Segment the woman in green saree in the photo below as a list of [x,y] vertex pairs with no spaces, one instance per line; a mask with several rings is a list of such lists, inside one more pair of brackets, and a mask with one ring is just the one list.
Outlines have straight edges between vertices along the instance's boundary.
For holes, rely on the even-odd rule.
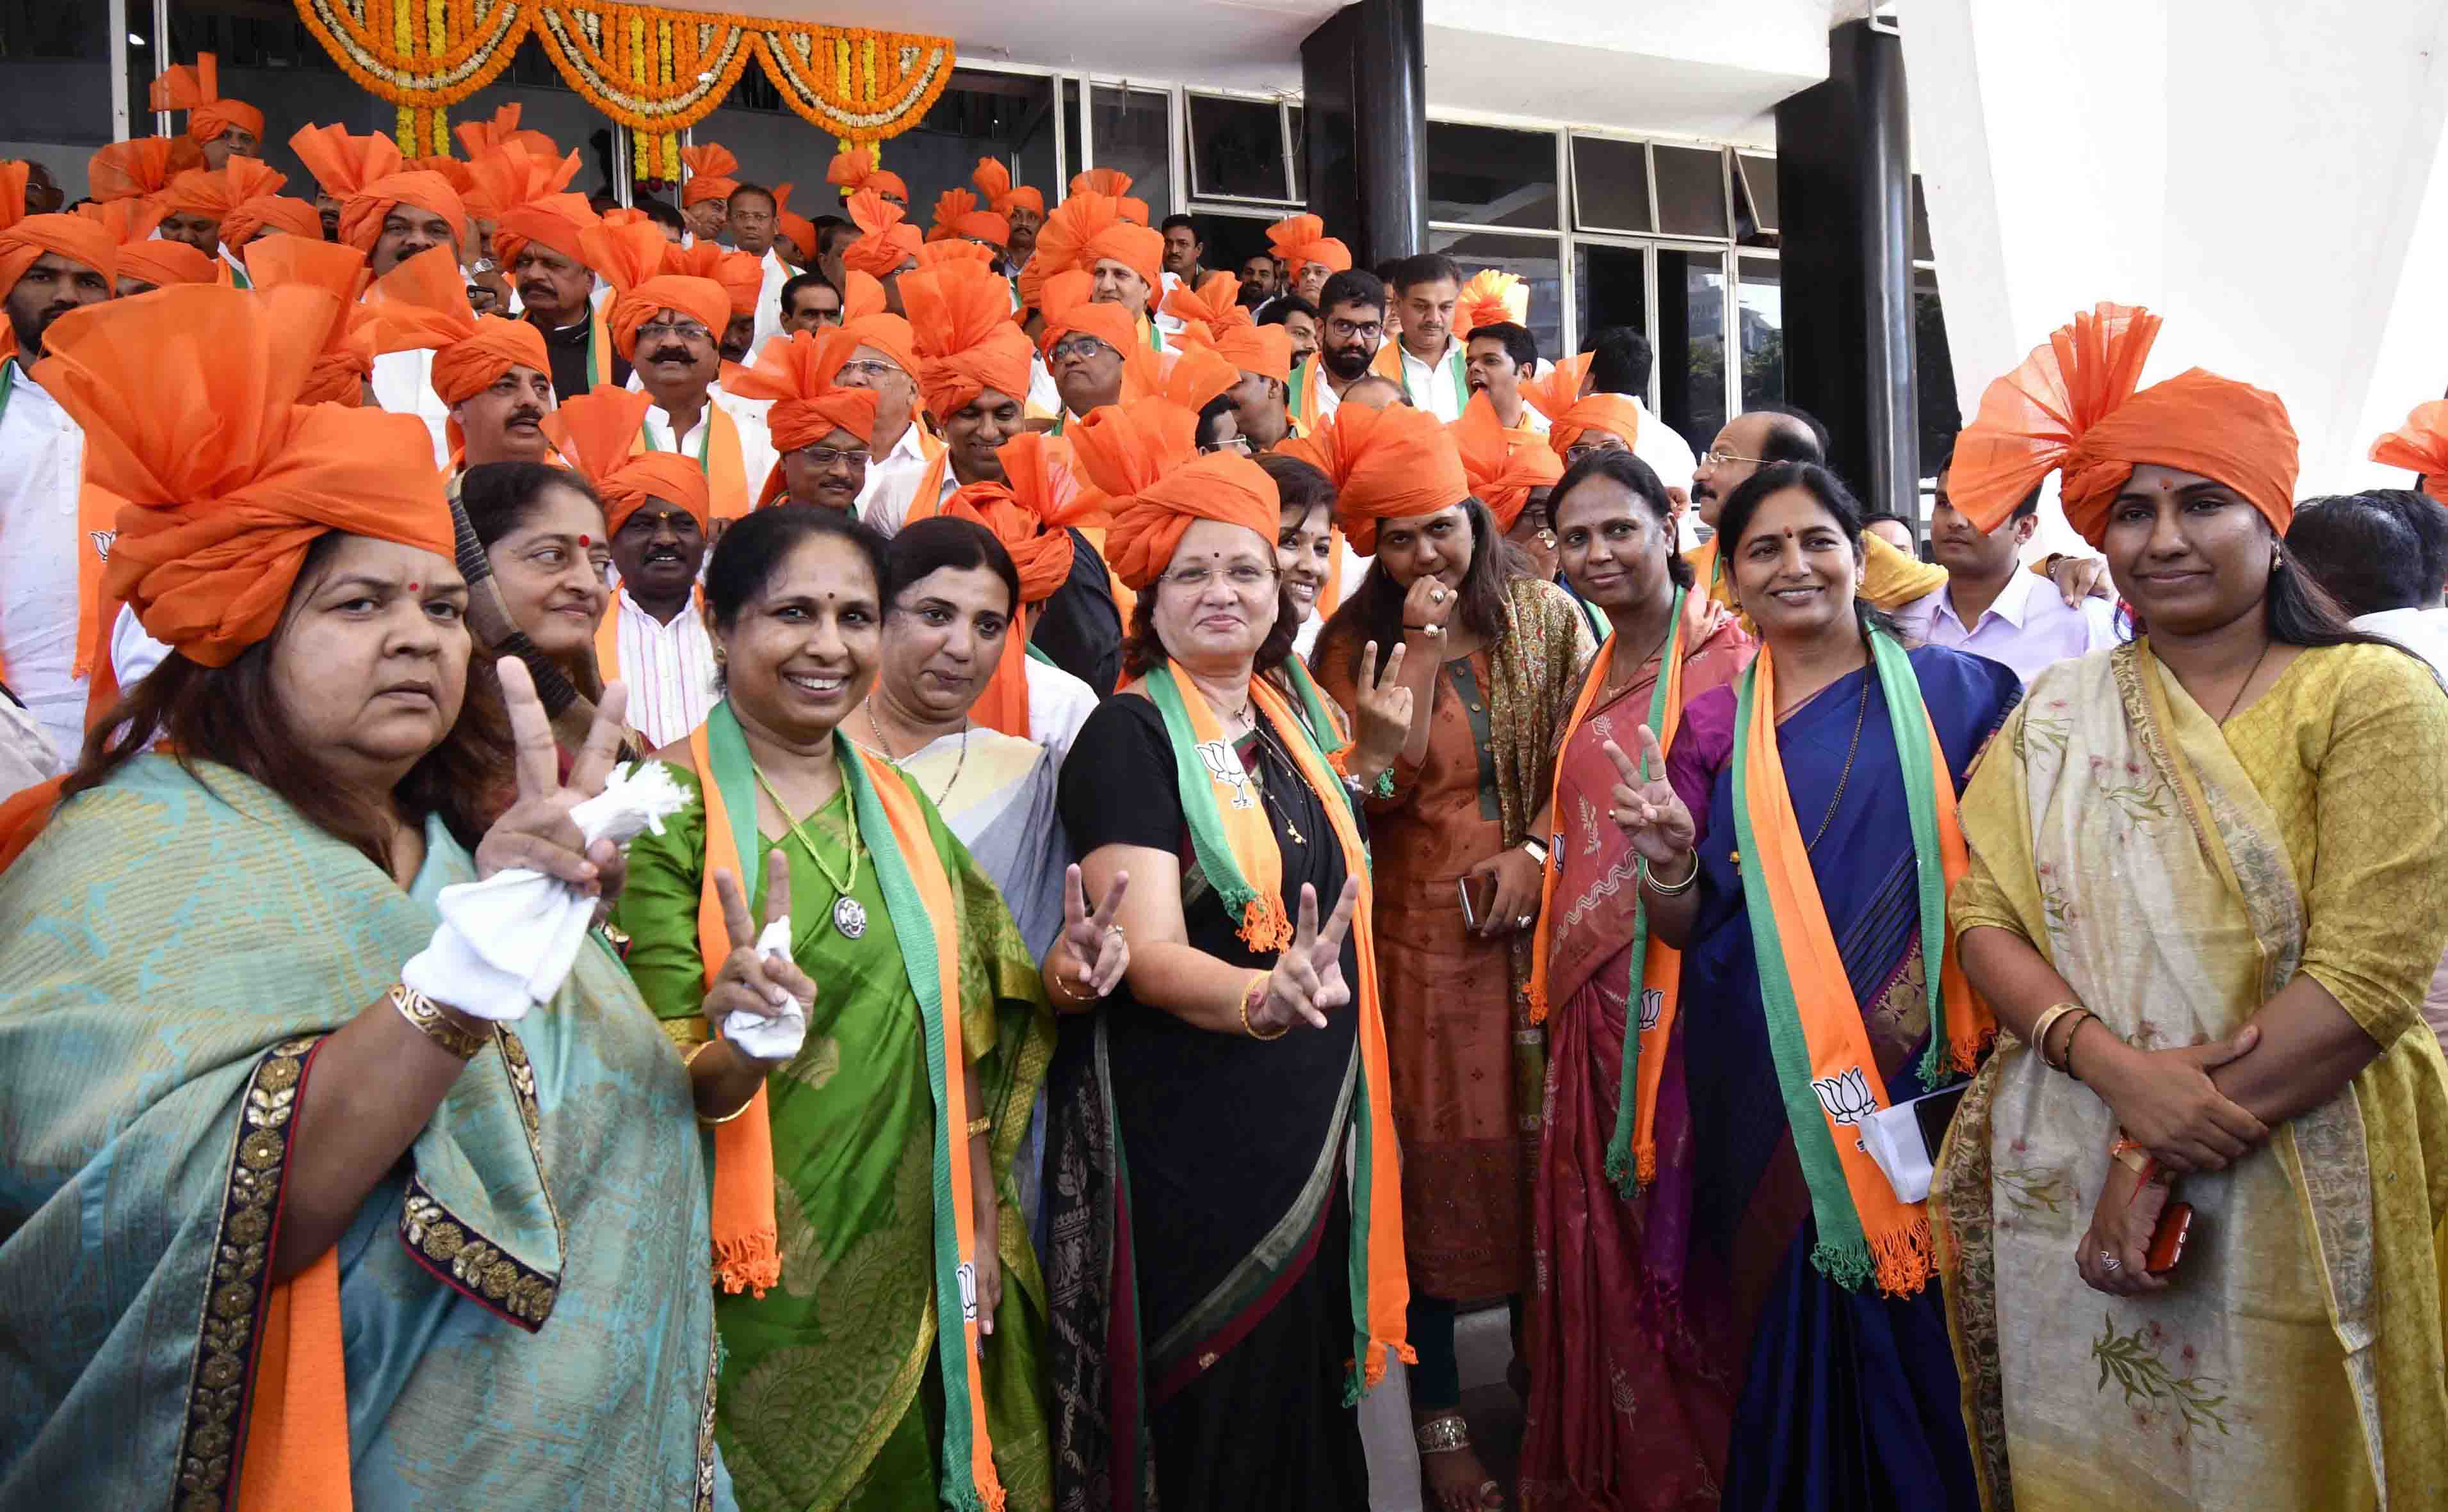
[[726,1355],[717,1432],[747,1508],[814,1509],[1051,1504],[1041,1367],[1046,1299],[1010,1176],[1054,1043],[1047,995],[1082,1002],[1119,974],[1123,953],[1107,912],[1071,919],[1042,973],[997,892],[909,780],[839,735],[839,722],[867,696],[876,671],[886,585],[881,539],[858,522],[814,506],[774,506],[736,522],[712,555],[705,588],[726,693],[698,732],[663,753],[695,803],[635,849],[620,914],[634,977],[689,1060],[700,1119],[714,1128],[717,1310]]

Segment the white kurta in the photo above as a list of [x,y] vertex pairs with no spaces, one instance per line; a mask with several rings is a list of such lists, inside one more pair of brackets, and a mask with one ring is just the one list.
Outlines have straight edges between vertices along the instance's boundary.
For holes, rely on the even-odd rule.
[[1650,465],[1667,488],[1681,490],[1688,497],[1697,460],[1689,443],[1669,424],[1652,412],[1635,397],[1634,403],[1640,407],[1641,417],[1632,449],[1636,457]]
[[780,294],[782,287],[795,274],[770,247],[759,259],[763,274],[755,317],[755,334],[751,347],[752,357],[762,343],[781,331]]
[[1429,411],[1447,424],[1458,421],[1468,397],[1466,377],[1455,360],[1458,345],[1449,339],[1444,352],[1435,364],[1423,362],[1397,342],[1404,385],[1415,406]]
[[1058,765],[1065,756],[1078,732],[1100,704],[1096,694],[1082,679],[1055,666],[1029,656],[1023,663],[1027,688],[1030,738],[1047,749]]
[[628,688],[627,722],[657,747],[684,739],[703,720],[717,698],[713,645],[700,614],[691,607],[664,624],[638,606],[624,590],[616,590],[611,612],[617,614],[616,648],[619,679]]
[[[744,504],[751,507],[778,457],[771,439],[767,416],[772,403],[735,396],[717,384],[709,388],[709,403],[719,406],[735,424],[739,439],[743,475],[748,497]],[[654,449],[679,451],[695,458],[712,440],[702,432],[703,421],[681,435],[674,436],[671,416],[659,405],[647,411],[643,425]],[[634,369],[626,386],[634,391],[644,391],[642,382]]]
[[376,406],[385,411],[412,414],[426,424],[434,443],[436,465],[448,467],[450,448],[446,435],[449,412],[431,384],[432,350],[419,349],[381,354],[375,358],[370,381]]
[[[890,450],[870,459],[857,506],[867,524],[889,536],[896,533],[905,520],[929,462],[921,442],[920,423],[914,415]],[[950,468],[943,469],[948,481]]]
[[16,370],[0,425],[0,656],[8,683],[63,756],[82,748],[88,684],[73,672],[79,626],[78,585],[78,508],[84,450],[82,431],[68,414],[22,369]]

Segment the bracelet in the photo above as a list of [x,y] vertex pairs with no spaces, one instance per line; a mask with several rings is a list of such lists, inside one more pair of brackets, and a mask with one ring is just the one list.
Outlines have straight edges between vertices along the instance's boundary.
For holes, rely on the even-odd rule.
[[[697,1120],[699,1126],[709,1128],[728,1123],[743,1115],[757,1100],[753,1092],[751,1097],[732,1112],[715,1118],[699,1113]],[[693,1068],[694,1061],[721,1041],[708,1039],[690,1049],[683,1056],[683,1069]]]
[[2141,1143],[2124,1135],[2120,1131],[2119,1136],[2112,1144],[2110,1152],[2113,1158],[2148,1181],[2158,1173],[2157,1163]]
[[2081,1011],[2081,1017],[2073,1021],[2064,1043],[2061,1070],[2079,1085],[2085,1081],[2072,1064],[2072,1051],[2080,1029],[2087,1023],[2101,1023],[2105,1028],[2105,1021],[2090,1011],[2086,1009]]
[[2046,1039],[2054,1027],[2066,1015],[2080,1010],[2080,1005],[2071,1002],[2062,1002],[2050,1006],[2036,1022],[2031,1037],[2031,1043],[2047,1068],[2056,1070],[2064,1069],[2047,1058]]
[[1691,862],[1690,872],[1681,881],[1670,884],[1658,879],[1654,867],[1644,860],[1642,863],[1643,878],[1652,894],[1660,898],[1673,898],[1689,891],[1697,883],[1701,870],[1696,851],[1687,853]]
[[403,1018],[427,1037],[464,1063],[470,1060],[492,1039],[490,1023],[481,1031],[463,1026],[424,994],[401,983],[392,986],[387,998]]
[[991,1132],[992,1121],[990,1116],[981,1116],[967,1123],[967,1137],[973,1139]]
[[1271,1033],[1260,1032],[1253,1023],[1250,1016],[1253,1008],[1263,1001],[1271,973],[1261,972],[1253,973],[1249,984],[1241,997],[1239,1008],[1241,1027],[1247,1036],[1263,1041],[1279,1038],[1288,1031],[1290,1025],[1280,1026]]
[[1092,992],[1082,992],[1076,993],[1070,984],[1059,970],[1055,973],[1056,990],[1050,994],[1060,1006],[1080,1007],[1092,1003],[1098,999]]
[[1405,621],[1402,627],[1406,633],[1420,634],[1434,638],[1442,638],[1445,633],[1445,627],[1439,625],[1413,625]]

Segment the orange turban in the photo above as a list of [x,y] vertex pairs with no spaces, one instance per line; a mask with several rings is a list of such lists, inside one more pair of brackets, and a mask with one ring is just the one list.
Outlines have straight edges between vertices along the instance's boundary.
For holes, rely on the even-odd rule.
[[1098,409],[1069,432],[1081,463],[1100,491],[1100,498],[1082,502],[1110,514],[1105,546],[1110,566],[1128,589],[1144,593],[1169,566],[1184,533],[1194,520],[1206,519],[1242,526],[1257,534],[1272,556],[1279,528],[1281,498],[1272,477],[1246,457],[1225,451],[1202,456],[1195,450],[1196,413],[1159,396]]
[[839,249],[844,267],[860,271],[881,280],[893,274],[914,258],[923,243],[919,229],[908,223],[902,207],[886,200],[872,187],[854,194],[849,204],[851,217],[862,235]]
[[638,330],[662,309],[673,309],[699,322],[717,341],[731,319],[731,298],[721,285],[703,277],[660,274],[670,244],[653,222],[643,220],[617,225],[600,225],[587,231],[583,238],[588,265],[603,275],[618,293],[605,313],[617,353],[625,361],[633,359]]
[[[165,209],[157,204],[142,210],[116,231],[122,236],[115,277],[135,279],[157,287],[181,284],[210,284],[221,281],[219,260],[185,242],[153,236],[154,230]],[[107,207],[83,206],[80,213],[100,208],[117,209],[133,203],[123,199]]]
[[1075,175],[1069,183],[1069,196],[1091,194],[1114,199],[1121,218],[1144,227],[1150,224],[1149,207],[1144,199],[1127,194],[1134,181],[1130,176],[1113,168],[1095,168]]
[[405,160],[403,166],[408,171],[432,173],[448,182],[469,215],[486,219],[494,219],[494,213],[488,206],[480,206],[476,201],[477,181],[469,163],[445,153]]
[[520,129],[523,107],[516,102],[500,105],[488,120],[462,123],[452,132],[472,163],[512,143],[522,146],[532,158],[554,159],[560,157],[559,147],[548,135],[537,129]]
[[175,175],[159,198],[167,211],[189,213],[220,221],[248,198],[274,194],[286,183],[286,177],[258,160],[233,157],[222,170],[191,169]]
[[549,374],[549,356],[540,329],[529,321],[477,315],[468,300],[466,281],[449,248],[436,247],[415,255],[374,281],[369,296],[377,319],[379,350],[432,350],[431,387],[446,406],[456,406],[488,388],[514,367],[525,367]]
[[1023,274],[1023,298],[1027,298],[1026,273],[1037,272],[1040,279],[1071,269],[1092,272],[1097,261],[1109,259],[1128,266],[1148,284],[1150,304],[1161,293],[1162,235],[1124,217],[1120,201],[1091,190],[1071,195],[1054,211],[1040,233],[1037,252]]
[[[965,238],[955,237],[931,241],[921,246],[915,255],[918,268],[925,269],[955,262],[966,263],[994,274],[995,255],[991,248]],[[1006,311],[1009,306],[1009,285],[1005,284]]]
[[715,199],[727,200],[737,184],[731,175],[737,173],[738,163],[733,154],[717,144],[708,142],[681,149],[681,159],[689,173],[680,194],[683,208]]
[[755,313],[762,288],[763,271],[760,259],[755,255],[724,248],[716,242],[701,240],[687,248],[665,242],[663,266],[667,274],[708,279],[723,288],[733,318]]
[[1285,263],[1287,277],[1297,278],[1304,265],[1312,262],[1321,263],[1331,272],[1347,272],[1353,266],[1350,252],[1341,240],[1324,236],[1324,220],[1316,215],[1303,214],[1290,217],[1270,226],[1267,233],[1272,255]]
[[1476,395],[1460,419],[1448,427],[1472,494],[1487,505],[1501,530],[1511,531],[1535,488],[1551,487],[1562,479],[1564,469],[1559,454],[1535,437],[1505,428],[1482,395]]
[[1034,187],[1013,185],[1007,165],[990,157],[982,157],[973,172],[971,182],[995,214],[1007,217],[1012,206],[1023,207],[1042,217],[1044,213],[1042,194]]
[[2408,469],[2419,475],[2422,491],[2436,501],[2448,504],[2448,401],[2431,401],[2410,411],[2405,425],[2373,442],[2368,459],[2384,465]]
[[1344,406],[1309,439],[1322,468],[1337,486],[1336,520],[1354,551],[1373,556],[1379,520],[1432,515],[1473,495],[1453,438],[1431,412],[1397,404],[1380,410],[1362,406]]
[[264,293],[291,285],[302,285],[330,294],[331,312],[297,401],[303,404],[332,403],[355,407],[363,404],[364,386],[374,362],[378,323],[374,309],[361,300],[368,279],[366,253],[346,244],[293,236],[270,239],[255,249],[248,258],[249,274],[257,292]]
[[260,109],[241,102],[219,96],[217,54],[201,52],[193,65],[174,66],[155,78],[150,88],[149,107],[156,112],[182,110],[188,111],[187,137],[200,143],[216,140],[235,124],[261,141],[266,121]]
[[452,558],[454,529],[428,432],[415,417],[298,403],[300,387],[335,314],[331,293],[296,286],[257,293],[222,287],[183,287],[70,312],[54,323],[37,380],[82,425],[87,482],[123,501],[102,586],[106,596],[128,602],[148,633],[201,665],[223,667],[276,629],[310,546],[329,530],[397,542]]
[[1480,327],[1502,323],[1526,325],[1528,313],[1528,290],[1520,275],[1483,269],[1463,285],[1452,324],[1454,335],[1465,339]]
[[880,144],[872,143],[837,154],[828,165],[827,183],[840,188],[844,198],[854,198],[861,191],[872,190],[880,196],[892,195],[906,205],[910,198],[907,184],[900,175],[880,168]]
[[325,193],[342,200],[338,238],[371,254],[380,238],[385,218],[395,205],[405,203],[446,219],[463,248],[468,241],[468,217],[464,201],[449,180],[430,171],[403,171],[403,159],[396,145],[382,135],[354,136],[338,125],[302,128],[289,140],[293,149]]
[[544,428],[553,444],[593,484],[604,506],[606,537],[617,535],[631,515],[651,500],[660,499],[689,512],[702,531],[711,520],[710,487],[705,473],[695,461],[680,453],[634,449],[653,400],[643,391],[603,385],[564,402],[546,416]]
[[1092,276],[1085,270],[1070,269],[1046,278],[1040,292],[1042,315],[1041,345],[1047,357],[1065,336],[1076,333],[1091,334],[1127,356],[1139,343],[1138,327],[1131,314],[1120,306],[1092,301]]
[[1520,390],[1527,403],[1549,420],[1548,444],[1559,458],[1589,429],[1604,430],[1618,436],[1628,447],[1635,444],[1641,420],[1639,406],[1631,396],[1599,392],[1582,396],[1579,391],[1596,354],[1585,353],[1552,364],[1548,372],[1521,382]]
[[793,212],[781,212],[776,217],[780,235],[787,238],[802,258],[813,262],[816,255],[815,248],[816,233],[813,222],[810,218]]
[[[463,167],[469,182],[464,196],[470,213],[498,223],[513,211],[564,192],[583,165],[580,156],[573,152],[565,157],[534,155],[523,141],[514,141],[491,151]],[[574,246],[566,255],[575,255]]]
[[933,225],[927,237],[928,241],[962,237],[1001,247],[1009,239],[1008,220],[999,213],[980,209],[976,196],[968,190],[951,189],[940,195],[933,211]]
[[[777,452],[786,454],[815,444],[839,429],[871,444],[879,396],[870,389],[837,384],[839,369],[864,342],[856,329],[829,329],[820,335],[795,331],[785,340],[769,340],[759,349],[755,365],[729,377],[723,387],[740,397],[774,401],[767,417],[771,440]],[[778,458],[756,500],[757,507],[773,502],[784,493],[784,469]],[[870,318],[903,324],[897,317],[882,315]]]
[[602,222],[585,197],[572,193],[553,193],[502,212],[491,242],[496,262],[507,272],[512,270],[520,254],[532,243],[591,267],[585,252],[585,234]]
[[257,195],[236,206],[221,221],[221,238],[224,246],[237,250],[271,231],[323,240],[323,228],[315,205],[306,199],[270,195]]
[[870,316],[888,313],[888,300],[881,282],[872,275],[854,269],[846,269],[843,287],[840,292],[842,298],[841,319],[845,325]]
[[[110,230],[96,220],[67,214],[25,215],[24,199],[29,166],[22,161],[0,163],[0,297],[11,291],[43,255],[52,253],[98,272],[106,282],[116,279],[118,242]],[[0,329],[0,341],[6,341],[10,333]]]
[[1161,309],[1186,321],[1185,346],[1205,345],[1238,370],[1289,384],[1293,359],[1290,331],[1280,325],[1256,327],[1249,310],[1238,303],[1239,279],[1231,274],[1216,273],[1203,280],[1195,293],[1182,285],[1168,293]]
[[2111,505],[2136,465],[2158,464],[2213,479],[2247,499],[2282,536],[2292,518],[2299,442],[2281,401],[2264,390],[2195,368],[2137,393],[2138,377],[2162,320],[2145,310],[2103,302],[2056,331],[2014,371],[1989,385],[1975,420],[1959,436],[1948,478],[1952,505],[1984,530],[1995,529],[2050,472],[2061,472],[2060,493],[2068,521],[2095,548],[2104,539]]
[[[1010,439],[998,453],[1006,481],[965,485],[942,502],[936,514],[972,521],[992,532],[1013,559],[1019,580],[1019,610],[1042,603],[1067,581],[1075,562],[1077,544],[1064,526],[1083,509],[1062,443],[1043,433],[1028,432]],[[1015,613],[1011,633],[1005,636],[1001,661],[972,710],[988,727],[1024,739],[1030,736],[1026,674],[1026,619]]]
[[989,389],[1023,402],[1029,389],[1032,349],[1026,336],[1011,319],[1007,284],[975,262],[953,262],[904,275],[901,287],[921,364],[916,375],[927,409],[939,422],[947,421]]
[[1195,290],[1187,283],[1178,284],[1161,297],[1160,312],[1185,323],[1185,334],[1211,344],[1214,336],[1225,325],[1251,318],[1249,312],[1238,304],[1239,280],[1234,274],[1220,272],[1209,274]]
[[110,143],[90,155],[88,169],[88,192],[94,199],[106,202],[160,193],[166,188],[172,176],[170,165],[173,139],[155,136]]

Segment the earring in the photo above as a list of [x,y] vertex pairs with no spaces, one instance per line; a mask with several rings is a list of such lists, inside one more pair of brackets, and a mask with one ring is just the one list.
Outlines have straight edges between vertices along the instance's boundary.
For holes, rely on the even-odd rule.
[[726,654],[720,648],[716,648],[713,652],[713,660],[718,668],[726,665]]

